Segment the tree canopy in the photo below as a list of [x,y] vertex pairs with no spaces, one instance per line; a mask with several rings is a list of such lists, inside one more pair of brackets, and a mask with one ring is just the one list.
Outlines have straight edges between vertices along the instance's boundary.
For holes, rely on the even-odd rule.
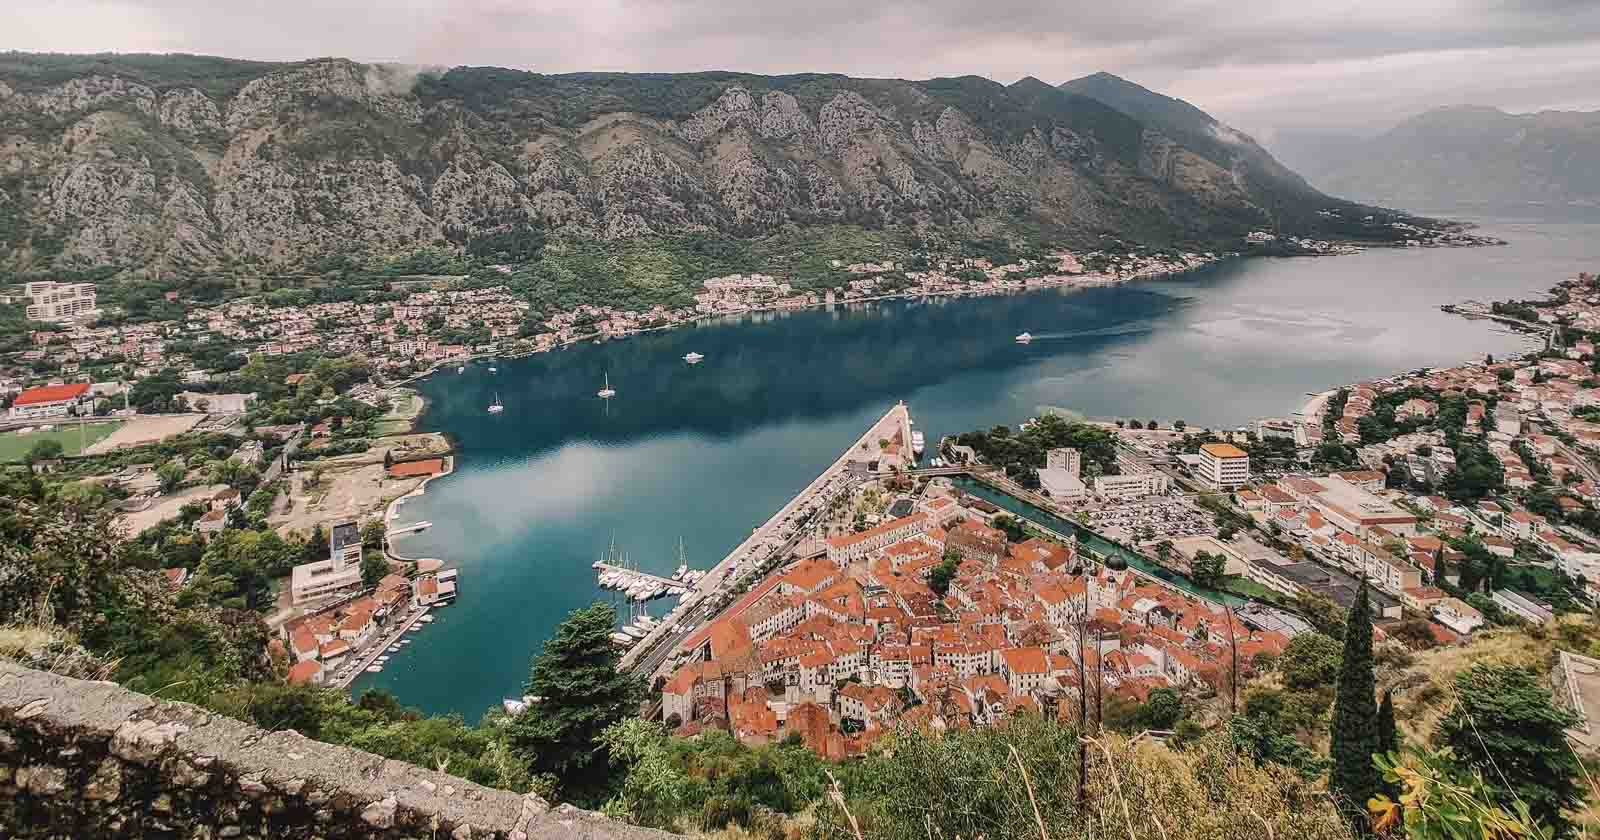
[[1562,835],[1568,833],[1572,825],[1562,812],[1582,805],[1579,762],[1566,740],[1565,730],[1579,721],[1575,714],[1554,704],[1549,690],[1531,670],[1511,666],[1479,663],[1457,675],[1454,683],[1457,701],[1439,722],[1433,736],[1437,745],[1450,748],[1458,763],[1479,771],[1500,805],[1513,811],[1518,800],[1526,803],[1533,818]]
[[530,764],[534,773],[548,776],[564,798],[593,804],[601,800],[612,781],[610,757],[599,737],[605,729],[625,717],[636,714],[643,689],[637,677],[617,671],[617,652],[609,637],[615,631],[616,617],[610,605],[596,604],[569,614],[534,659],[525,692],[539,699],[509,722],[510,745]]

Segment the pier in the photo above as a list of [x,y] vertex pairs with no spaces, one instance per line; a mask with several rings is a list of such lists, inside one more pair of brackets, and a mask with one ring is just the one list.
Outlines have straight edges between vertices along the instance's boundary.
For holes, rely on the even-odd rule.
[[[646,584],[655,589],[664,588],[681,590],[687,592],[695,588],[693,584],[683,580],[677,580],[599,561],[592,565],[597,570],[597,577],[612,573],[621,574],[624,578],[624,583],[614,588],[625,591],[639,584]],[[637,600],[651,600],[649,596]],[[662,593],[663,597],[671,592]]]
[[357,664],[347,675],[329,681],[328,685],[334,689],[346,690],[359,676],[394,644],[401,639],[406,632],[430,612],[430,607],[423,607],[405,616],[390,632],[387,628],[380,643],[370,644],[357,655]]

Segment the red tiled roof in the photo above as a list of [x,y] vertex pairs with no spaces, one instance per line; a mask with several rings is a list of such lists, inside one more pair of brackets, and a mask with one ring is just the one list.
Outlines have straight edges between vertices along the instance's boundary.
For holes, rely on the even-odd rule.
[[399,477],[412,477],[438,474],[444,470],[444,460],[438,458],[415,461],[396,463],[391,466],[389,471],[392,476]]
[[303,683],[310,682],[322,669],[321,664],[314,660],[305,660],[296,664],[289,669],[287,677],[290,683]]
[[27,389],[21,392],[13,402],[13,406],[22,406],[58,402],[80,398],[89,391],[90,385],[86,383],[74,383],[70,384],[44,386]]

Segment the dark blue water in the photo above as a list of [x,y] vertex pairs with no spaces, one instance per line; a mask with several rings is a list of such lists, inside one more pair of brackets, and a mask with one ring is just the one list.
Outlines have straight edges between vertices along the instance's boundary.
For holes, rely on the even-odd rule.
[[[1487,225],[1513,245],[1495,249],[1371,251],[1350,257],[1237,261],[1178,278],[1099,289],[958,300],[906,301],[736,319],[501,362],[495,375],[482,363],[436,375],[419,386],[431,403],[421,426],[449,434],[459,447],[458,470],[403,507],[402,521],[432,520],[433,529],[399,540],[402,553],[439,557],[461,568],[462,597],[378,675],[363,676],[356,689],[383,685],[422,710],[477,716],[504,697],[520,695],[531,657],[564,614],[601,596],[589,566],[612,540],[645,568],[670,572],[680,537],[695,567],[709,567],[826,466],[896,400],[906,400],[931,447],[941,435],[1022,420],[1049,406],[1096,417],[1183,418],[1193,424],[1236,425],[1258,416],[1293,413],[1311,392],[1337,383],[1520,349],[1521,338],[1437,311],[1441,303],[1529,294],[1600,263],[1598,225]],[[593,396],[607,373],[619,395],[607,404]],[[497,392],[507,407],[501,416],[484,411]],[[1011,340],[1025,329],[1040,338],[1026,347]],[[708,357],[695,367],[680,361],[691,350]]]

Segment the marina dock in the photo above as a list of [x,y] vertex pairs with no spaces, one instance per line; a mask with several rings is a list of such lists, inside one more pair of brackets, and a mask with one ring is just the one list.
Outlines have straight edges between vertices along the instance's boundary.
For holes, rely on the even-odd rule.
[[330,687],[342,690],[346,689],[392,645],[398,641],[431,610],[427,606],[413,612],[395,627],[387,628],[380,641],[366,646],[358,657],[356,665],[347,675],[328,681]]
[[692,582],[680,579],[676,580],[597,560],[593,565],[597,572],[597,576],[620,575],[623,583],[610,587],[626,591],[640,585],[648,586],[660,595],[652,594],[636,599],[649,600],[658,597],[663,597],[674,592],[685,593],[695,588]]

